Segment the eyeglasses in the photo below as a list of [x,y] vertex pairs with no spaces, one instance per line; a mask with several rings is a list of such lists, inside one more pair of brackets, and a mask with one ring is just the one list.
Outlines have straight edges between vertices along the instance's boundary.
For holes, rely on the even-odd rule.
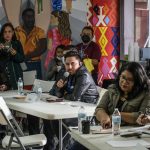
[[133,83],[135,81],[133,79],[129,78],[125,77],[127,76],[121,75],[120,76],[120,80],[125,81],[129,84]]

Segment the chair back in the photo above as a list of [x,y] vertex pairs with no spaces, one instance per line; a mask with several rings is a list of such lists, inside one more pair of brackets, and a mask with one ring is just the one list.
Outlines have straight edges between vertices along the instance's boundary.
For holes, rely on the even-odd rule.
[[33,85],[35,79],[37,74],[36,70],[32,70],[34,71],[27,71],[23,72],[23,76],[24,86]]
[[50,90],[53,86],[55,82],[56,81],[47,81],[36,79],[34,81],[34,85],[33,83],[34,86],[38,85],[39,81],[42,88],[42,91],[45,92],[49,92]]
[[0,97],[0,124],[5,125],[7,125],[6,119],[9,120],[13,118],[11,112],[6,104],[6,103],[3,98],[4,97]]

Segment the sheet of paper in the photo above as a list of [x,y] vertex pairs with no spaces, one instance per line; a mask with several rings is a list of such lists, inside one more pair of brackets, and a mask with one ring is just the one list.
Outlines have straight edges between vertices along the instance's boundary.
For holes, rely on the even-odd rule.
[[147,148],[144,148],[146,147],[138,143],[136,146],[136,150],[147,150]]
[[107,141],[107,143],[113,147],[123,147],[121,148],[125,147],[129,147],[136,146],[138,144],[142,145],[143,146],[150,146],[150,143],[147,142],[143,140],[130,140],[126,141]]
[[56,101],[54,100],[58,99],[58,97],[51,95],[50,95],[47,93],[42,93],[41,98],[41,100],[51,100]]
[[17,91],[2,91],[4,92],[0,92],[0,96],[2,96],[4,98],[8,98],[17,97],[18,95]]
[[145,126],[133,128],[128,129],[128,131],[132,131],[130,132],[140,130],[141,131],[147,129],[149,129],[150,127],[150,125],[145,125]]
[[104,129],[100,126],[92,126],[91,129],[91,133],[94,134],[111,134],[112,133],[112,129],[111,128],[107,129]]

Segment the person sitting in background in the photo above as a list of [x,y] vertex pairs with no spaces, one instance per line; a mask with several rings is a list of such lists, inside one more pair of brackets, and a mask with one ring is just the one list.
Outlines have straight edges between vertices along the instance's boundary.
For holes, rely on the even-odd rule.
[[23,77],[22,69],[21,68],[20,63],[24,61],[24,56],[23,49],[21,44],[16,38],[16,37],[13,25],[11,23],[7,23],[2,26],[2,27],[0,35],[0,65],[1,71],[5,72],[8,78],[9,82],[11,86],[11,89],[17,89],[17,84],[19,77]]
[[63,63],[64,59],[63,61],[64,56],[63,58],[63,52],[65,48],[65,46],[64,45],[60,45],[56,47],[55,56],[50,62],[48,68],[47,80],[55,81],[57,77],[57,75],[60,70],[61,69],[64,62]]
[[94,80],[97,85],[98,73],[98,64],[100,60],[101,56],[101,51],[98,45],[98,44],[93,41],[92,40],[94,36],[94,33],[93,28],[89,26],[85,26],[82,30],[81,36],[82,42],[83,43],[79,43],[76,47],[78,50],[80,55],[83,60],[87,58],[91,59],[92,60],[92,64],[94,67],[94,69],[91,73]]
[[95,111],[95,114],[98,121],[100,121],[102,127],[105,128],[110,128],[111,126],[111,116],[113,113],[115,108],[118,108],[121,114],[121,117],[123,124],[135,124],[137,119],[139,115],[138,111],[144,112],[145,108],[149,102],[150,98],[149,89],[149,80],[144,69],[139,63],[135,62],[130,62],[121,67],[118,76],[116,80],[116,84],[110,85],[107,92],[105,93],[97,107]]
[[[93,80],[92,77],[87,70],[82,64],[80,56],[77,51],[73,50],[75,51],[68,51],[65,55],[65,71],[70,75],[65,77],[64,74],[61,74],[61,76],[55,83],[52,89],[54,95],[58,97],[65,97],[63,98],[72,101],[79,101],[87,103],[96,103],[99,97],[98,91],[97,90],[96,85]],[[59,129],[58,122],[59,121],[52,120],[54,121],[43,120],[44,124],[44,126],[43,131],[47,138],[47,143],[44,148],[44,150],[50,150],[54,148],[54,145],[53,138],[56,133],[57,138],[58,136],[59,138],[58,127]],[[77,119],[66,119],[64,121],[66,125],[76,125],[77,127]],[[63,130],[63,135],[65,135],[64,133],[66,132],[64,128]]]

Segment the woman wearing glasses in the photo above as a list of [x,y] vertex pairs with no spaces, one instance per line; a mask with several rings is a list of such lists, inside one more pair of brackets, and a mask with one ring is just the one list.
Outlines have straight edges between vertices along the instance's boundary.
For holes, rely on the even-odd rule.
[[138,63],[134,62],[131,62],[121,67],[118,76],[116,80],[116,84],[110,86],[107,91],[102,98],[95,111],[96,117],[101,124],[103,128],[107,128],[111,127],[111,116],[113,113],[115,108],[118,108],[121,114],[122,122],[126,124],[135,124],[137,119],[139,115],[138,111],[144,112],[145,109],[148,104],[148,101],[150,101],[149,86],[149,80],[147,76],[143,67]]

